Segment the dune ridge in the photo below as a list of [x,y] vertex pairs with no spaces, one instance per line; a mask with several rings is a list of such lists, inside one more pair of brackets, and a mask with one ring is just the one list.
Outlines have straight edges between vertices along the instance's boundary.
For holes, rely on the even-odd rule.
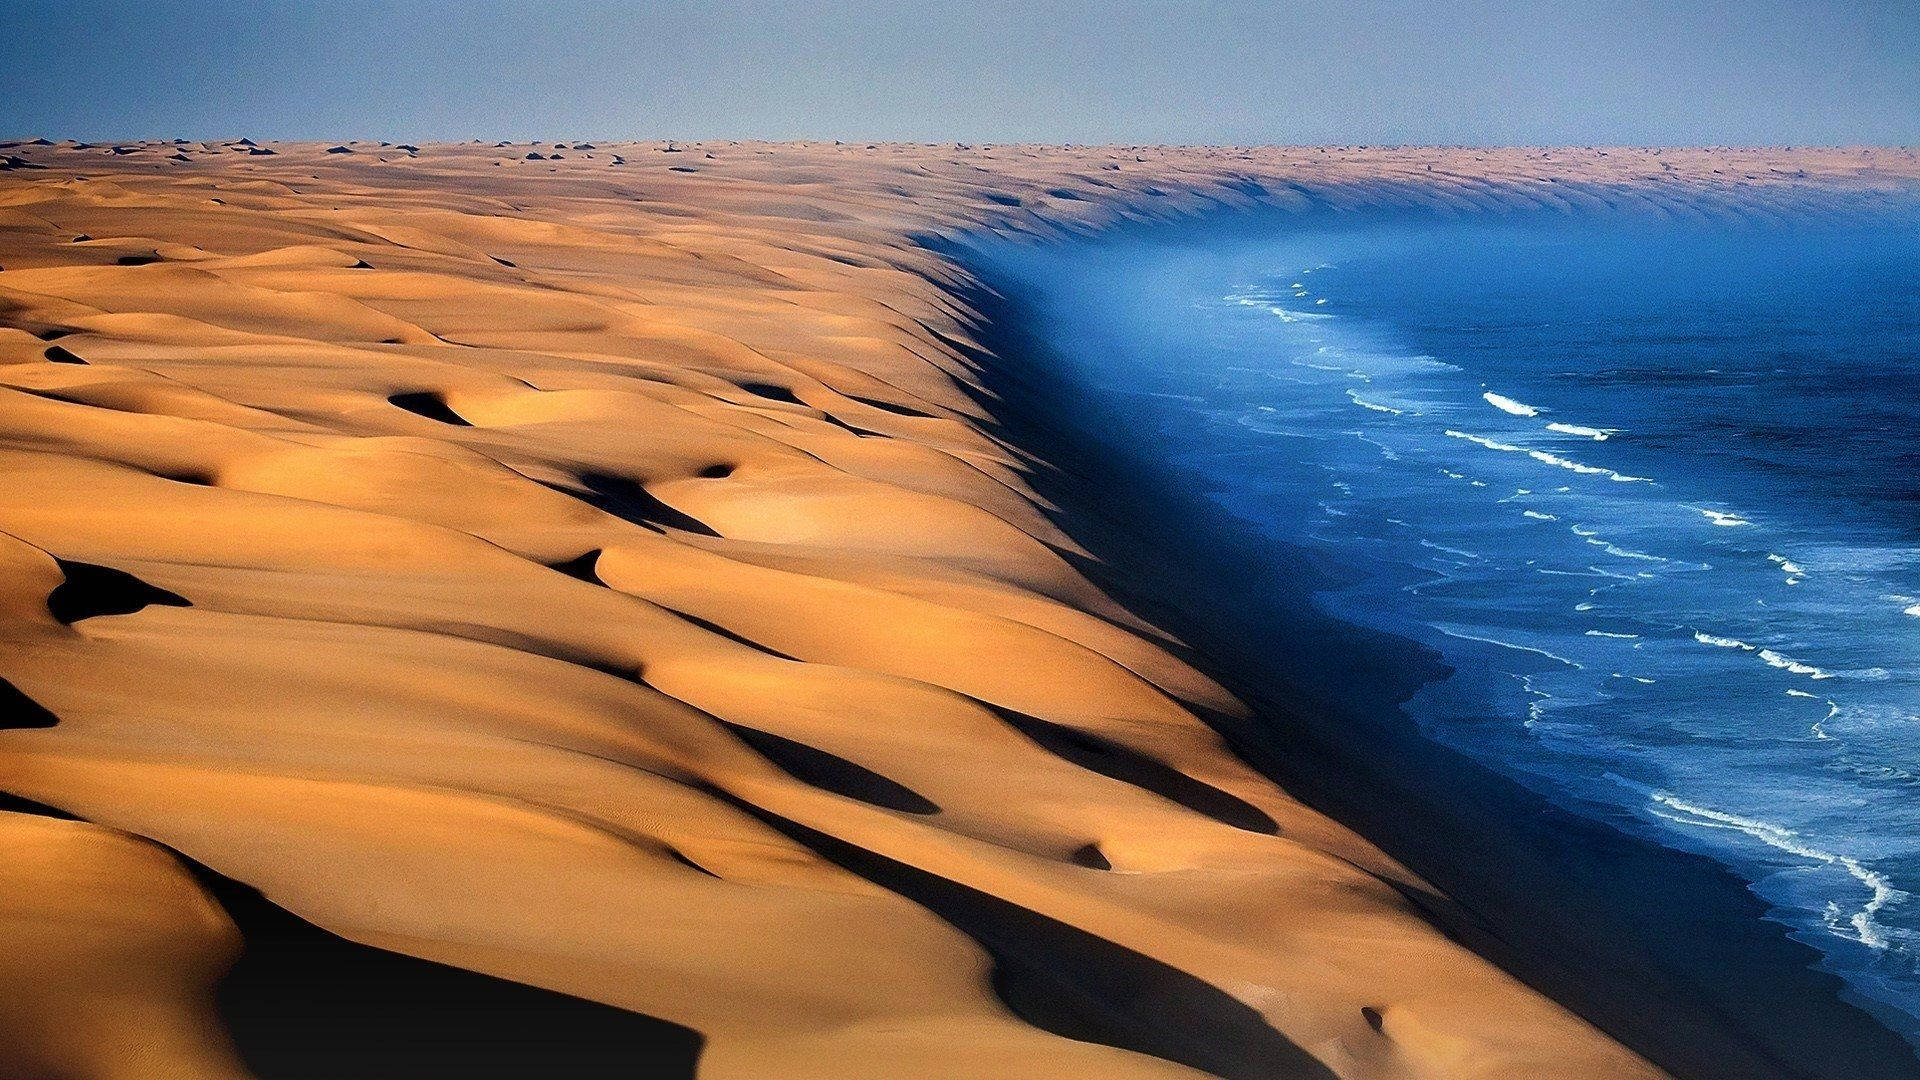
[[0,737],[0,830],[13,857],[0,864],[0,1069],[36,1076],[244,1075],[264,1060],[214,1001],[249,932],[219,889],[236,886],[345,941],[654,1018],[687,1038],[573,1050],[625,1069],[684,1076],[690,1037],[701,1076],[1639,1076],[1657,1069],[1439,932],[1422,912],[1447,901],[1362,838],[1296,801],[1238,758],[1202,717],[1248,714],[1165,634],[1098,589],[1030,478],[1051,466],[997,436],[963,270],[923,242],[977,228],[1051,236],[1226,206],[1638,206],[1653,214],[1769,216],[1788,204],[1848,212],[1910,197],[1920,168],[1909,151],[1474,151],[701,144],[378,145],[233,143],[7,145],[0,195],[0,669],[12,707]]

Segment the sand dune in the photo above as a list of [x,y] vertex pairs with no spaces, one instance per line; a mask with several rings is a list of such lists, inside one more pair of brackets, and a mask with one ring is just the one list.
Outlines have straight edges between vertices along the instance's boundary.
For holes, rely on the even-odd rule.
[[[220,1076],[267,1070],[268,1039],[212,997],[237,955],[279,956],[247,920],[316,926],[339,979],[371,962],[348,941],[419,959],[420,995],[548,991],[662,1022],[553,1051],[556,1075],[597,1063],[700,1076],[1651,1076],[1651,1066],[1440,933],[1410,900],[1432,890],[1360,838],[1295,801],[1236,757],[1200,716],[1246,709],[1080,571],[1088,555],[1054,525],[1029,476],[1046,465],[996,436],[958,269],[918,241],[971,227],[1048,234],[1229,204],[1636,205],[1658,214],[1770,214],[1784,199],[1850,208],[1897,196],[1920,168],[1900,151],[1272,151],[717,144],[431,146],[234,144],[14,145],[0,191],[0,663],[18,720],[0,733],[0,840],[0,1073],[83,1077]],[[527,1027],[550,1015],[514,997],[494,1022]],[[218,890],[243,885],[272,901],[252,916]],[[272,985],[267,959],[248,959],[247,987]]]

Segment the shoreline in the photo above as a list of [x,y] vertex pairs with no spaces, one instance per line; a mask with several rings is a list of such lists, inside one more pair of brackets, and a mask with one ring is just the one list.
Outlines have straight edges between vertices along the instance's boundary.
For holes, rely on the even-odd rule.
[[[1311,554],[1299,559],[1204,497],[1181,471],[1102,439],[1104,400],[1060,374],[1043,331],[1031,326],[1017,287],[986,273],[968,295],[998,388],[1009,436],[1060,469],[1035,481],[1060,507],[1060,527],[1113,567],[1110,591],[1193,647],[1195,663],[1257,709],[1249,724],[1213,718],[1242,754],[1300,798],[1371,839],[1438,889],[1446,899],[1422,904],[1446,931],[1677,1076],[1690,1078],[1827,1077],[1837,1080],[1920,1076],[1914,1047],[1847,998],[1844,981],[1818,968],[1820,952],[1791,939],[1744,880],[1707,857],[1677,851],[1568,811],[1415,730],[1401,703],[1448,670],[1425,645],[1342,621],[1315,608]],[[1144,231],[1220,227],[1218,220],[1132,225]],[[969,267],[967,241],[948,244],[943,253]],[[1221,211],[1227,227],[1262,215]],[[1265,223],[1284,228],[1283,213]]]

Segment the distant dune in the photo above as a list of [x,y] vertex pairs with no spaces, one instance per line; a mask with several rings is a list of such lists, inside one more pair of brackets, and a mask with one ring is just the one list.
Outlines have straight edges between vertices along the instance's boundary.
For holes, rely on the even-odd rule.
[[0,147],[0,697],[0,1075],[68,1077],[616,1074],[721,1077],[1621,1077],[1657,1074],[1647,1063],[1441,933],[1422,911],[1445,904],[1422,880],[1247,766],[1203,719],[1247,714],[1168,637],[1088,581],[1087,559],[1031,483],[1049,464],[1002,437],[959,268],[922,241],[975,228],[1047,235],[1228,205],[1639,206],[1651,213],[1767,215],[1786,202],[1850,209],[1902,195],[1920,171],[1911,152],[1082,149],[813,144],[33,144]]

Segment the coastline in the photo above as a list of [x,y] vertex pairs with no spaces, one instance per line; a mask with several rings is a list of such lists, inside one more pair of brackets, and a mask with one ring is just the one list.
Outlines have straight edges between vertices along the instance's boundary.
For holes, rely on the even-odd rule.
[[[1034,328],[1018,286],[985,272],[969,295],[997,395],[1010,437],[1060,468],[1037,477],[1036,486],[1062,509],[1056,520],[1108,567],[1111,592],[1192,646],[1199,664],[1257,710],[1250,722],[1214,718],[1238,750],[1290,791],[1375,842],[1439,890],[1422,905],[1445,930],[1679,1077],[1920,1077],[1914,1048],[1847,998],[1843,980],[1818,969],[1819,951],[1791,940],[1744,881],[1707,857],[1675,851],[1565,810],[1418,732],[1400,706],[1425,683],[1449,674],[1430,649],[1316,610],[1314,556],[1281,548],[1204,496],[1198,479],[1100,434],[1120,422],[1111,401],[1061,375],[1043,331]],[[1137,225],[1152,231],[1204,227],[1198,222]],[[969,248],[963,241],[947,252],[966,266]]]
[[[23,801],[0,824],[47,856],[14,890],[32,910],[112,916],[63,870],[71,859],[127,894],[185,896],[142,929],[167,950],[128,951],[122,926],[27,942],[70,958],[71,979],[31,1012],[0,1011],[50,1061],[83,1054],[113,1020],[93,1004],[131,986],[169,1049],[212,1075],[236,1063],[202,1006],[250,931],[234,893],[194,883],[228,878],[334,938],[656,1019],[707,1076],[896,1074],[1267,1075],[1641,1075],[1647,1063],[1437,931],[1500,960],[1521,875],[1435,855],[1444,837],[1406,814],[1457,809],[1454,760],[1404,761],[1402,732],[1370,729],[1407,683],[1390,678],[1369,702],[1301,696],[1289,743],[1239,739],[1280,788],[1218,743],[1258,722],[1128,595],[1190,585],[1164,563],[1127,573],[1132,542],[1089,541],[1094,500],[1050,501],[1052,469],[1105,467],[1015,415],[1062,396],[974,347],[980,294],[928,240],[982,227],[1046,237],[1216,208],[1342,200],[1603,197],[1651,159],[1587,155],[1562,193],[1514,178],[1538,160],[1525,152],[1325,152],[620,145],[323,149],[232,144],[22,147],[0,190],[5,454],[6,679],[47,721],[0,733],[0,791],[82,820],[50,826]],[[1870,155],[1686,154],[1697,190],[1646,189],[1678,205],[1767,202],[1706,177],[1710,164],[1815,168],[1841,200],[1883,197],[1892,177]],[[1583,973],[1534,975],[1580,1010]],[[1638,1012],[1664,988],[1617,1001],[1609,984],[1587,1006]],[[1375,828],[1387,853],[1296,799]],[[1179,496],[1123,469],[1117,492]],[[1213,631],[1231,672],[1235,626]]]

